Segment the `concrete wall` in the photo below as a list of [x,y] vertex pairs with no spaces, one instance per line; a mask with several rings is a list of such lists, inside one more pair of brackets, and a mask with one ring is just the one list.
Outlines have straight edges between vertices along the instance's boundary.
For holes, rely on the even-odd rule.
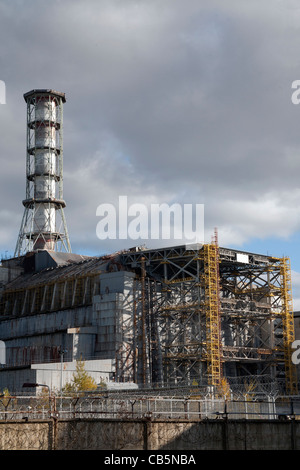
[[23,422],[0,422],[0,450],[27,450],[31,449],[50,450],[182,450],[300,450],[300,421],[242,421],[208,420],[195,422],[185,421],[115,420],[75,419],[62,421],[58,420]]
[[[6,346],[6,362],[7,366],[14,365],[20,366],[34,362],[48,362],[55,355],[58,362],[60,358],[58,351],[61,347],[68,350],[67,358],[71,361],[78,358],[73,356],[73,334],[68,333],[68,329],[84,327],[92,324],[93,313],[92,306],[87,307],[50,312],[31,316],[18,317],[0,322],[0,335]],[[92,334],[84,334],[83,337],[86,341],[80,343],[81,351],[77,343],[77,350],[84,358],[91,354],[91,342]]]
[[93,296],[93,308],[94,314],[93,321],[93,325],[97,325],[98,333],[96,338],[95,353],[99,358],[108,359],[115,359],[115,376],[116,380],[134,380],[133,365],[134,335],[138,334],[134,331],[133,320],[133,288],[135,274],[130,272],[121,271],[102,274],[100,278],[100,295]]
[[[63,369],[61,372],[61,363],[43,364],[36,364],[31,366],[32,369],[36,370],[36,382],[42,384],[47,384],[53,392],[61,390],[60,389],[61,380],[63,388],[67,382],[72,382],[74,373],[76,375],[76,367],[77,363],[75,362],[66,362],[62,363]],[[108,382],[110,378],[112,370],[112,360],[92,360],[90,361],[84,361],[84,370],[88,373],[90,377],[94,379],[97,384],[99,384],[103,381]]]
[[[71,362],[63,362],[61,371],[61,363],[51,363],[33,364],[33,365],[21,368],[4,370],[0,372],[0,392],[7,388],[11,394],[13,391],[21,392],[27,391],[22,388],[22,385],[26,382],[30,382],[48,385],[53,393],[60,391],[61,381],[63,388],[67,382],[72,382],[73,376],[76,372],[76,361]],[[113,361],[108,359],[109,360],[91,360],[84,361],[84,370],[99,384],[103,381],[108,382],[112,376],[113,370]],[[41,388],[31,389],[29,390],[32,395],[41,393]]]
[[[6,355],[5,363],[0,369],[0,391],[6,388],[12,393],[16,394],[21,391],[22,384],[27,381],[40,381],[31,369],[30,364],[38,364],[39,369],[46,369],[48,363],[60,364],[60,350],[65,349],[64,362],[71,362],[77,360],[102,359],[114,361],[114,373],[116,377],[133,379],[132,365],[132,357],[134,332],[132,324],[133,319],[132,308],[133,303],[132,294],[134,273],[121,271],[101,274],[100,294],[93,297],[92,305],[42,313],[33,315],[24,314],[0,322],[0,340],[4,342]],[[48,381],[44,373],[43,381],[52,388],[53,380]],[[65,381],[70,380],[68,376]],[[45,363],[45,367],[40,366]]]

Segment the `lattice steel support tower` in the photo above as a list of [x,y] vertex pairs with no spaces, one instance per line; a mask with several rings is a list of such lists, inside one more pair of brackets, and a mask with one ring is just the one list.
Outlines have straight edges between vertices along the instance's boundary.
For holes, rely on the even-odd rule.
[[66,100],[64,93],[46,89],[37,89],[24,94],[24,98],[27,104],[27,146],[26,169],[26,199],[22,202],[25,208],[15,251],[15,256],[19,256],[29,251],[42,250],[71,252],[71,250],[64,213],[65,202],[63,196],[63,104]]

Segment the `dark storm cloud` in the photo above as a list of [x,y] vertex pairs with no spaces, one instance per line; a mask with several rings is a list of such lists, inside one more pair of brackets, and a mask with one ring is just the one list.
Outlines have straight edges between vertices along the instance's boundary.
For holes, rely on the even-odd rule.
[[[174,0],[133,1],[129,0],[69,1],[2,1],[0,5],[0,42],[1,78],[7,85],[7,104],[0,106],[2,180],[0,195],[3,202],[1,216],[13,249],[22,214],[21,200],[25,195],[25,127],[26,113],[23,93],[34,88],[54,88],[67,94],[64,119],[64,161],[66,212],[69,230],[75,251],[81,250],[82,244],[97,252],[101,247],[95,233],[96,223],[95,210],[100,203],[116,201],[120,194],[126,194],[138,202],[167,202],[177,200],[204,204],[208,234],[216,224],[225,241],[240,242],[259,230],[262,237],[274,233],[279,216],[283,223],[277,234],[285,236],[299,228],[297,205],[299,164],[299,146],[298,127],[300,108],[291,103],[291,82],[300,78],[298,51],[299,35],[299,11],[295,2],[188,1]],[[15,215],[10,219],[4,211],[8,210]]]

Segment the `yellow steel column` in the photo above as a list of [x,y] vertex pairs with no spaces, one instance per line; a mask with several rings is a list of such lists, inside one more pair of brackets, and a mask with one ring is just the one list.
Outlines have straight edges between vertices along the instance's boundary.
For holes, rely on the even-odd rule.
[[295,339],[294,325],[293,310],[292,297],[291,274],[290,259],[287,257],[282,257],[280,261],[281,292],[283,305],[282,306],[282,318],[283,338],[284,358],[285,370],[286,392],[291,395],[298,394],[296,365],[292,363],[292,344]]
[[222,377],[222,360],[221,337],[220,314],[219,287],[219,265],[218,246],[215,244],[208,244],[203,246],[204,254],[204,274],[205,296],[206,330],[206,343],[207,369],[209,384],[215,386],[220,386]]

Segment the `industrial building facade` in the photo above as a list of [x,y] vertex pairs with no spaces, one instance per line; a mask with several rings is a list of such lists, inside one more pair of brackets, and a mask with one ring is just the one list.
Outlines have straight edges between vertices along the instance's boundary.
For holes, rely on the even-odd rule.
[[167,386],[193,383],[217,387],[221,386],[222,382],[254,377],[266,378],[277,383],[281,391],[290,394],[297,393],[296,367],[291,362],[291,345],[294,340],[294,325],[291,301],[290,267],[288,258],[276,258],[218,247],[216,241],[206,245],[182,246],[148,250],[135,249],[102,257],[88,257],[42,250],[2,262],[3,285],[0,304],[0,337],[6,346],[6,363],[0,371],[0,389],[8,385],[16,389],[22,385],[16,378],[20,369],[36,364],[96,360],[110,362],[109,380],[117,382],[134,382],[142,386]]

